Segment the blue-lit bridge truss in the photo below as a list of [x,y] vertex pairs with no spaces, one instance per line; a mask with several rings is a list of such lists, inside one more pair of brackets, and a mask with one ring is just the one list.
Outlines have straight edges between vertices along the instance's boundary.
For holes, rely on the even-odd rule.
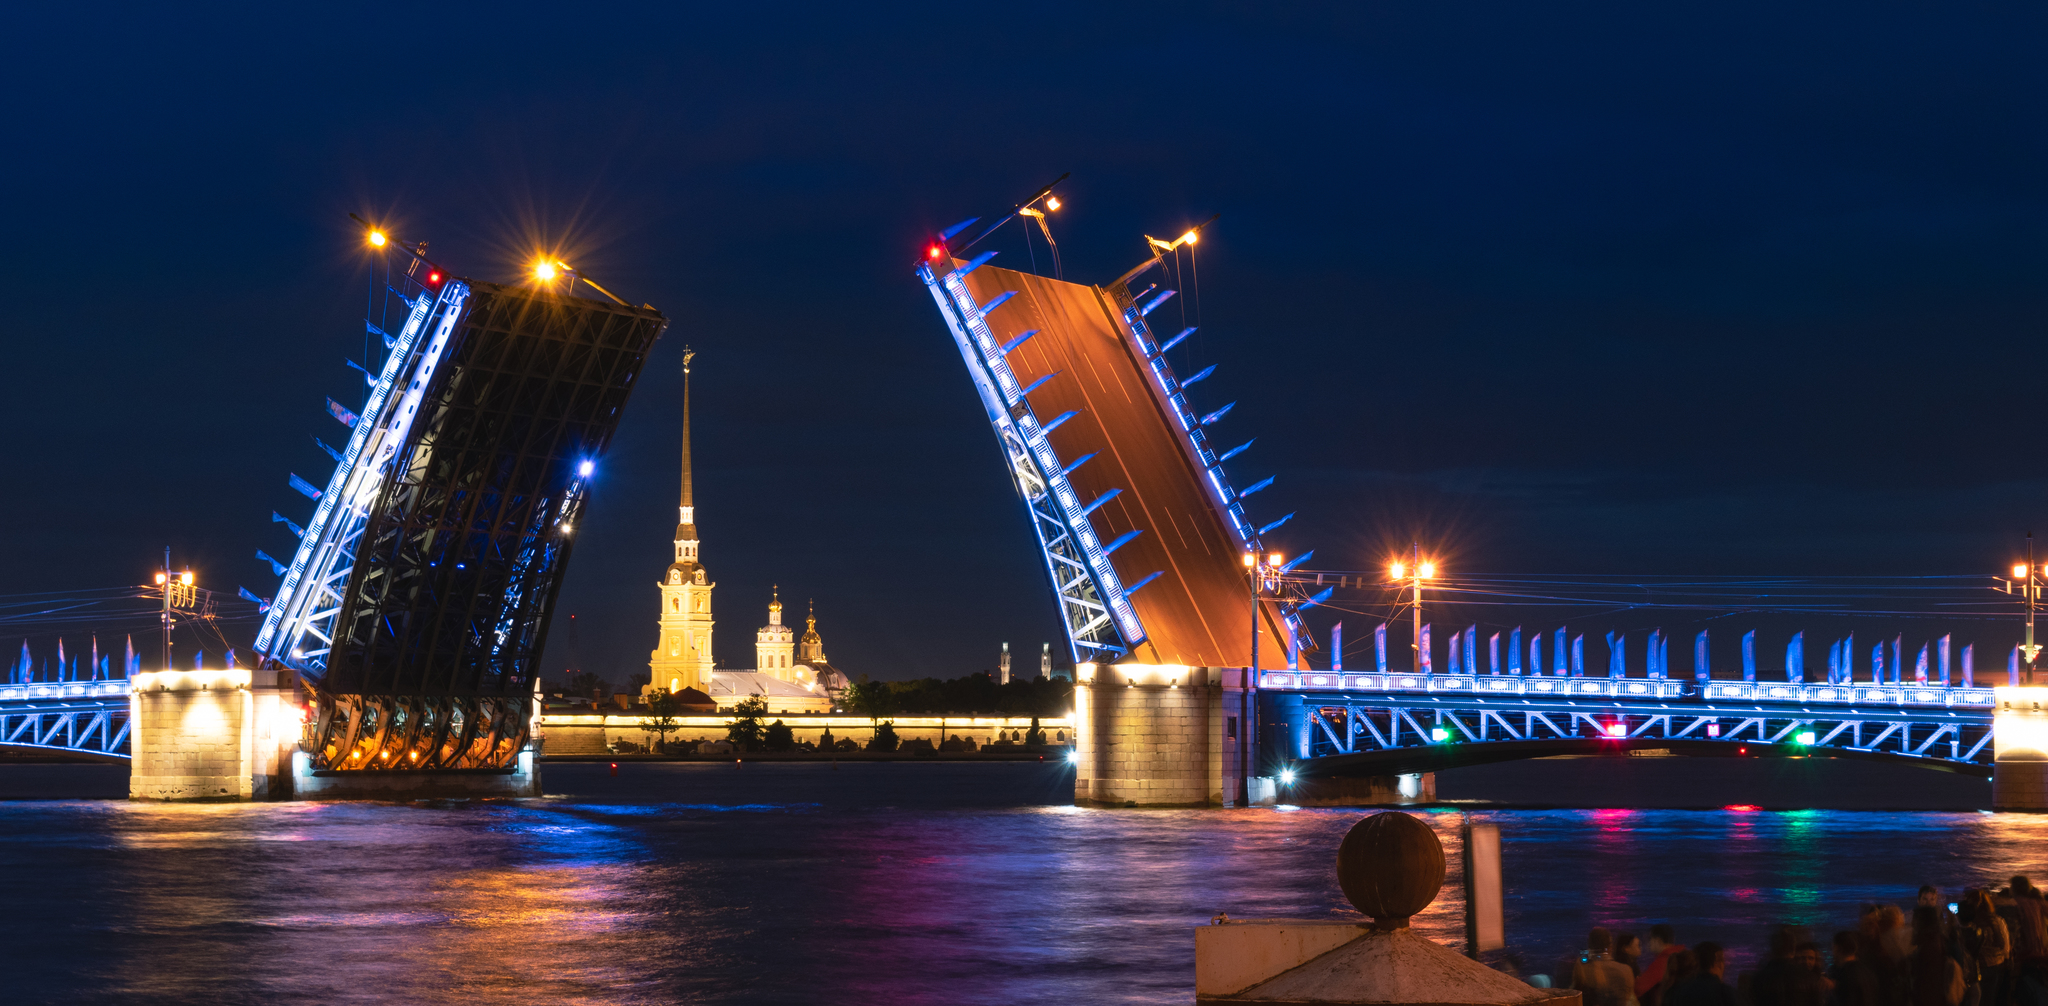
[[0,686],[0,746],[125,760],[129,758],[130,684],[124,679],[92,681],[46,682]]
[[1845,685],[1714,681],[1704,686],[1677,680],[1444,675],[1263,672],[1259,684],[1268,756],[1281,766],[1309,775],[1372,775],[1417,772],[1547,755],[1661,749],[1673,754],[1774,756],[1805,755],[1899,760],[1976,775],[1990,775],[1994,694],[1990,688],[1857,683]]

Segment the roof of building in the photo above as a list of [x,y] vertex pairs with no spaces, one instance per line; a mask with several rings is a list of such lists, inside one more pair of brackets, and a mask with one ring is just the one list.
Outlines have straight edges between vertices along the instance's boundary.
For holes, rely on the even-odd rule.
[[708,690],[714,699],[727,697],[759,695],[767,699],[786,698],[824,698],[807,688],[778,678],[769,673],[756,671],[715,670]]

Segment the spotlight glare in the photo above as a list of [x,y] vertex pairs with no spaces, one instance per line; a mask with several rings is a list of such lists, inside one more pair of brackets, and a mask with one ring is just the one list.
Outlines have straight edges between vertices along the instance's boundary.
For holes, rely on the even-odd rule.
[[374,229],[368,232],[367,241],[373,247],[382,248],[388,243],[388,238],[382,231]]
[[558,272],[556,265],[546,260],[542,260],[534,266],[534,274],[537,279],[544,282],[553,280],[557,276]]
[[1046,204],[1046,208],[1052,211],[1056,211],[1060,209],[1062,205],[1061,201],[1056,197],[1048,197]]

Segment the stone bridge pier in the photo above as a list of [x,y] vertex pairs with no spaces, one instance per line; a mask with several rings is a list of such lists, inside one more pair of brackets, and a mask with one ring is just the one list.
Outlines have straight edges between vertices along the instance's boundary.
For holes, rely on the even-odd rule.
[[1993,787],[1993,808],[2000,810],[2048,812],[2048,686],[2021,686],[1994,688],[1996,703],[1993,719],[1994,746]]
[[1288,766],[1299,757],[1288,753],[1307,744],[1307,714],[1298,701],[1289,706],[1297,715],[1260,714],[1245,684],[1246,669],[1164,665],[1083,663],[1075,669],[1076,804],[1103,807],[1232,807],[1281,803],[1310,806],[1423,803],[1435,800],[1433,775],[1295,778]]

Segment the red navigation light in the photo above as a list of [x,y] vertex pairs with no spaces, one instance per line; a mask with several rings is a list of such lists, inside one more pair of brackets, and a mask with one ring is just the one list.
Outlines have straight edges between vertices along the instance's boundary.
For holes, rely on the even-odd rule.
[[1622,723],[1611,723],[1606,728],[1607,735],[1611,738],[1625,738],[1627,731],[1626,725]]
[[437,271],[430,271],[427,278],[428,285],[437,285],[441,282],[442,278],[441,274]]
[[1735,805],[1727,805],[1722,809],[1732,812],[1755,812],[1761,809],[1759,805],[1737,804]]
[[928,257],[935,260],[940,258],[944,252],[944,247],[938,244],[934,244],[928,248]]

